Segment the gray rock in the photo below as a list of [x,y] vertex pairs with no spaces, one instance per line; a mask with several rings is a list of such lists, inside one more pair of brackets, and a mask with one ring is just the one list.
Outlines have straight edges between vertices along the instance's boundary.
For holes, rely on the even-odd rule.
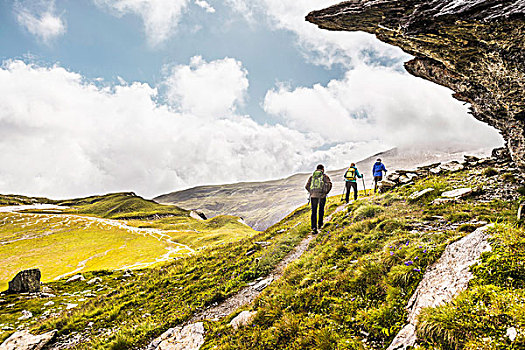
[[30,311],[26,310],[23,310],[22,312],[22,316],[19,317],[18,320],[25,320],[29,319],[33,317],[33,315]]
[[253,288],[258,291],[261,291],[265,289],[273,280],[273,278],[271,277],[264,279],[257,283]]
[[461,198],[467,196],[473,192],[472,188],[461,188],[459,189],[455,189],[450,191],[444,192],[443,192],[441,196],[445,198]]
[[255,310],[254,312],[247,311],[243,311],[237,315],[229,324],[231,326],[235,329],[248,325],[252,322],[254,317],[256,314]]
[[67,282],[84,281],[85,279],[82,274],[78,274],[76,275],[75,275],[71,277],[67,280],[65,281]]
[[464,166],[458,162],[457,161],[453,161],[445,163],[439,166],[444,171],[454,172],[459,171],[464,169]]
[[387,350],[404,349],[414,345],[416,341],[415,326],[417,322],[417,318],[423,308],[434,307],[448,302],[468,286],[468,282],[472,279],[473,275],[470,271],[470,266],[476,263],[483,252],[489,251],[492,248],[488,242],[488,237],[487,230],[491,225],[480,228],[456,242],[449,245],[445,250],[439,260],[427,269],[423,278],[408,303],[407,307],[408,311],[408,323],[397,335]]
[[435,163],[423,166],[419,166],[417,169],[425,171],[429,171],[431,169],[439,167],[439,166],[441,163],[442,162],[439,162]]
[[425,189],[411,194],[408,199],[412,201],[415,201],[421,198],[430,193],[434,192],[436,190],[433,188],[427,188]]
[[32,335],[27,330],[15,332],[0,345],[0,350],[40,350],[44,348],[55,336],[57,329],[41,335]]
[[401,175],[395,172],[391,174],[389,174],[386,178],[386,180],[394,182],[397,182],[399,180],[400,176]]
[[393,188],[396,186],[396,183],[391,181],[385,180],[384,180],[380,182],[378,186],[380,191],[383,192],[386,190]]
[[103,280],[99,277],[95,277],[86,282],[88,284],[101,283],[102,281]]
[[206,215],[202,212],[198,211],[193,211],[193,209],[190,213],[190,217],[191,217],[198,220],[207,220],[207,219]]
[[25,270],[18,273],[13,280],[9,282],[8,293],[34,293],[40,291],[40,283],[41,273],[39,269],[28,269],[30,270]]
[[169,329],[156,339],[149,345],[148,350],[198,350],[204,343],[204,336],[205,330],[202,322],[196,322],[198,323],[191,324],[184,327],[177,327]]
[[434,175],[439,175],[442,171],[441,167],[439,166],[434,168],[429,169],[429,172]]

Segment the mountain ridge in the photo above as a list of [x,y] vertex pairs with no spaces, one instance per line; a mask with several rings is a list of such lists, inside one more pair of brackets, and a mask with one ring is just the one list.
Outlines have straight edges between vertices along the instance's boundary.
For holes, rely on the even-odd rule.
[[[263,230],[280,221],[290,212],[308,201],[308,195],[304,187],[311,173],[298,173],[282,179],[256,182],[244,182],[222,185],[213,185],[199,186],[158,196],[153,199],[162,204],[174,204],[188,210],[197,210],[203,212],[207,217],[228,214],[242,217],[248,225],[257,230]],[[462,151],[445,152],[441,151],[410,151],[394,148],[387,151],[378,153],[356,162],[358,169],[365,176],[366,190],[372,190],[372,181],[371,170],[376,158],[381,157],[389,171],[412,168],[421,165],[456,160],[461,161],[465,154],[487,155],[491,152],[487,148],[472,152]],[[326,171],[334,184],[331,195],[341,194],[344,188],[342,179],[346,168]],[[358,181],[358,187],[362,190],[362,181]]]

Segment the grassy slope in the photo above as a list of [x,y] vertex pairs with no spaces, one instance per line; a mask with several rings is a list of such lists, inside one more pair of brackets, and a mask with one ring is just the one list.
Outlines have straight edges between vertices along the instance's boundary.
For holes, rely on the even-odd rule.
[[[464,171],[443,177],[431,177],[417,182],[415,186],[398,189],[391,193],[356,202],[346,211],[336,214],[330,226],[318,235],[307,252],[287,269],[283,278],[269,286],[250,308],[258,311],[253,326],[234,331],[227,324],[233,315],[219,323],[207,322],[208,336],[203,349],[341,349],[384,348],[402,326],[406,316],[405,305],[427,267],[440,256],[446,245],[470,232],[477,226],[467,222],[473,219],[502,223],[500,227],[512,228],[503,238],[494,237],[509,251],[504,255],[497,249],[485,256],[484,264],[500,271],[498,280],[504,293],[492,293],[501,301],[512,295],[514,314],[503,308],[495,310],[503,321],[495,328],[498,335],[511,323],[520,329],[523,304],[520,284],[508,284],[509,273],[515,279],[522,275],[521,258],[525,249],[521,243],[523,232],[512,226],[517,202],[479,202],[474,199],[437,206],[429,205],[435,194],[415,203],[405,201],[410,193],[431,186],[442,191],[467,185],[478,186],[474,182],[488,184],[486,176],[472,171]],[[101,284],[103,288],[98,294],[71,311],[40,322],[33,331],[43,332],[55,328],[63,335],[79,332],[87,341],[75,347],[85,349],[127,349],[141,345],[168,328],[186,321],[196,310],[233,294],[245,284],[267,273],[308,232],[309,210],[302,207],[277,225],[253,237],[207,249],[197,255],[171,263],[126,280],[116,273],[110,273]],[[443,331],[456,319],[433,314],[432,325],[424,330],[425,339],[438,348],[449,348],[443,340],[451,334],[460,340],[458,348],[464,346],[463,324],[472,323],[474,329],[490,323],[493,309],[479,315],[479,319],[469,317],[466,307],[464,314],[448,333]],[[64,288],[79,293],[94,288],[83,282],[69,283],[57,282],[48,285],[59,294]],[[22,309],[15,303],[17,310],[0,309],[0,322],[19,315]],[[481,267],[476,284],[493,283],[486,267]],[[24,300],[26,307],[42,313],[42,299]],[[468,333],[473,341],[483,341],[483,331]],[[435,228],[425,232],[417,226],[422,223]],[[267,248],[253,243],[266,240],[271,243]],[[439,216],[445,219],[446,229],[439,227]],[[511,254],[516,256],[512,263],[503,264]],[[329,206],[333,209],[338,198],[332,198]],[[5,298],[4,305],[12,302],[12,297]],[[255,253],[247,257],[246,252],[254,249]],[[110,285],[116,277],[121,283]]]
[[[21,213],[0,213],[0,290],[5,290],[8,282],[20,270],[35,267],[42,269],[43,281],[47,282],[67,273],[105,269],[116,269],[128,266],[143,266],[152,264],[159,260],[183,256],[191,251],[176,243],[184,244],[194,249],[207,245],[230,241],[253,235],[255,231],[239,222],[235,217],[221,216],[208,221],[201,221],[188,217],[190,213],[175,206],[160,205],[129,193],[118,193],[60,202],[47,200],[52,203],[70,206],[70,209],[57,213],[43,210],[34,210]],[[163,236],[157,233],[134,232],[129,229],[99,220],[94,220],[90,217],[106,218],[111,219],[136,218],[120,222],[126,225],[141,228],[154,228],[164,230]],[[26,203],[32,203],[32,199],[27,199]],[[169,257],[164,256],[171,251]],[[14,204],[11,198],[9,204]]]
[[[288,269],[282,279],[265,290],[261,297],[249,308],[257,311],[254,323],[249,327],[234,330],[227,325],[235,314],[220,323],[207,323],[209,333],[204,349],[344,349],[385,348],[404,324],[406,316],[405,306],[428,266],[437,259],[448,244],[475,229],[475,225],[464,223],[473,219],[512,224],[517,203],[495,201],[488,203],[481,203],[471,199],[460,203],[435,206],[429,204],[436,194],[414,203],[404,201],[413,191],[432,186],[442,191],[463,185],[474,185],[475,181],[486,181],[485,177],[464,171],[444,177],[431,177],[417,183],[415,187],[402,188],[370,201],[363,200],[351,205],[349,211],[336,216],[329,228],[317,237],[310,251]],[[449,335],[441,330],[453,323],[451,331],[456,340],[464,343],[467,334],[477,345],[484,336],[483,328],[491,328],[490,311],[486,311],[475,320],[469,319],[470,308],[464,307],[461,319],[454,323],[456,315],[434,319],[431,332],[427,330],[427,339],[432,339],[435,347],[446,349],[444,338]],[[500,305],[503,299],[513,296],[515,310],[510,318],[517,320],[496,326],[499,336],[506,330],[505,325],[523,323],[524,300],[522,291],[511,288],[499,297]],[[523,276],[523,269],[518,262],[525,252],[525,246],[511,234],[506,234],[507,240],[514,248],[514,254],[521,253],[510,263],[492,262],[501,270]],[[436,229],[425,232],[411,229],[418,223],[432,224],[437,216],[444,217],[448,223],[457,223],[445,230]],[[466,332],[462,326],[470,323],[478,332]],[[448,308],[449,314],[456,308],[452,304]]]
[[[168,328],[178,324],[189,318],[197,309],[221,300],[237,291],[249,282],[267,274],[308,232],[308,209],[302,208],[293,213],[279,224],[255,236],[205,249],[201,253],[144,272],[131,279],[123,280],[117,287],[106,286],[106,281],[110,282],[115,278],[120,278],[117,272],[106,277],[101,285],[105,287],[96,296],[80,303],[82,305],[70,312],[53,317],[36,326],[39,332],[57,328],[62,336],[74,332],[83,332],[83,336],[91,339],[76,348],[89,349],[97,348],[104,349],[126,348],[143,344]],[[0,308],[0,323],[8,323],[12,326],[18,325],[12,323],[16,317],[20,316],[23,308],[33,310],[36,316],[40,316],[46,310],[41,299],[18,301],[13,309]],[[85,282],[66,283],[62,281],[46,284],[57,295],[66,290],[71,294],[95,288]],[[4,304],[14,303],[16,296],[6,296]],[[264,247],[253,242],[266,241],[270,244]],[[5,338],[11,332],[4,332],[0,338]],[[111,332],[104,332],[100,329],[111,330]],[[93,327],[86,326],[93,321]],[[255,249],[253,254],[245,254]],[[336,208],[332,203],[330,209]]]
[[[497,224],[492,231],[491,243],[493,250],[483,255],[482,261],[473,268],[475,278],[470,284],[470,288],[455,298],[453,302],[439,307],[425,310],[420,317],[417,331],[419,336],[423,341],[423,348],[484,350],[495,349],[525,349],[525,229],[509,224]],[[507,334],[514,329],[516,332],[513,342]]]

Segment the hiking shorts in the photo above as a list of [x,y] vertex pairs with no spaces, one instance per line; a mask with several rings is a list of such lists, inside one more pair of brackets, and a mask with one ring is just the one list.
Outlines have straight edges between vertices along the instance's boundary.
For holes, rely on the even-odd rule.
[[375,183],[382,181],[383,177],[381,176],[374,176],[374,182],[377,182]]

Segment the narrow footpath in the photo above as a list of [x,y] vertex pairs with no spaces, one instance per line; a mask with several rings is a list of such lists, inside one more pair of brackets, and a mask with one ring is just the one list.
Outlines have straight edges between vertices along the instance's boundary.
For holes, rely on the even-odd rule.
[[[217,305],[213,306],[194,315],[184,326],[175,327],[169,329],[159,337],[149,344],[146,350],[198,350],[204,342],[204,330],[202,320],[218,321],[228,316],[236,310],[254,301],[256,297],[260,295],[265,288],[275,281],[281,278],[287,266],[301,257],[308,248],[310,243],[315,236],[309,233],[293,250],[287,254],[268,276],[244,288],[236,294],[230,297]],[[342,211],[348,205],[346,203],[337,207],[331,214],[326,217],[325,222],[329,223],[334,215]]]

